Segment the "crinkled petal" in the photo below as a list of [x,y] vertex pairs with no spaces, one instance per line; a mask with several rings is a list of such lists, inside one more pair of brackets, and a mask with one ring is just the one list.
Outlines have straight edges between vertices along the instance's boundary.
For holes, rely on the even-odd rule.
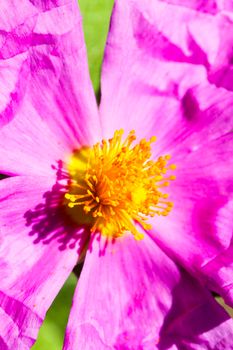
[[210,143],[206,146],[186,155],[183,160],[177,163],[176,180],[169,187],[170,198],[174,203],[174,207],[171,212],[167,217],[154,217],[153,222],[153,236],[156,241],[160,243],[167,252],[184,264],[186,268],[196,275],[199,278],[211,289],[222,295],[226,302],[233,306],[233,261],[232,257],[233,247],[233,225],[232,221],[233,201],[233,181],[232,174],[233,164],[232,160],[233,138],[233,132]]
[[70,249],[68,245],[72,238],[72,231],[69,226],[61,225],[61,213],[56,211],[55,205],[57,194],[51,198],[51,190],[54,179],[43,177],[15,177],[0,181],[0,210],[1,214],[0,221],[0,277],[1,281],[0,292],[0,350],[25,350],[30,348],[36,339],[37,333],[47,310],[76,263],[78,256],[78,249]]
[[129,2],[116,0],[105,55],[102,76],[102,90],[101,115],[104,134],[110,136],[114,130],[122,127],[128,131],[134,128],[139,137],[156,135],[158,140],[153,149],[155,157],[168,153],[172,155],[172,160],[178,167],[177,175],[178,179],[171,188],[171,197],[175,204],[175,208],[168,218],[156,218],[153,222],[154,230],[153,234],[161,240],[163,247],[179,257],[186,267],[200,275],[210,288],[222,294],[228,302],[232,299],[231,241],[232,237],[232,212],[230,196],[232,192],[232,151],[231,134],[223,136],[233,130],[232,108],[233,108],[232,80],[229,74],[224,74],[225,80],[214,78],[214,74],[226,66],[231,71],[232,42],[233,42],[232,22],[230,10],[219,3],[215,14],[211,10],[210,2],[199,2],[171,1],[133,1]]
[[66,160],[68,156],[68,153],[64,146],[51,131],[43,120],[39,119],[34,109],[26,106],[21,109],[22,117],[16,117],[6,125],[0,128],[0,145],[1,149],[0,156],[0,173],[10,175],[20,174],[24,175],[45,176],[50,176],[55,174],[54,170],[58,165],[58,163]]
[[225,10],[229,10],[233,9],[230,5],[231,0],[225,0],[221,1],[217,0],[159,0],[169,4],[181,6],[193,9],[193,10],[210,13],[210,14],[214,15],[218,13],[218,11]]
[[[51,166],[43,159],[51,157],[53,161],[61,158],[80,145],[89,144],[99,137],[99,123],[97,107],[89,76],[87,58],[82,29],[81,17],[75,0],[63,1],[35,1],[23,0],[19,7],[15,0],[5,0],[1,3],[0,26],[0,43],[1,47],[0,62],[1,85],[0,90],[0,146],[3,151],[0,156],[1,172],[21,174],[35,174],[39,168],[41,159],[42,167]],[[32,159],[34,152],[34,164],[33,169],[25,170]],[[22,159],[18,162],[20,155]],[[14,152],[17,148],[18,153]]]
[[233,93],[228,93],[223,89],[218,89],[214,86],[211,86],[207,84],[199,84],[199,85],[189,89],[184,96],[181,102],[181,119],[174,125],[171,118],[170,123],[173,124],[173,129],[167,131],[164,135],[154,146],[154,155],[158,156],[162,154],[171,154],[173,162],[182,162],[186,155],[201,148],[206,147],[208,148],[209,143],[227,133],[233,129],[233,120],[232,116],[233,100]]
[[212,350],[218,350],[233,349],[233,341],[231,336],[233,329],[233,321],[217,303],[211,295],[192,278],[185,272],[181,270],[182,280],[175,288],[172,293],[173,299],[173,304],[166,317],[160,335],[160,341],[158,345],[158,350],[191,350],[189,349],[197,350],[201,349]]
[[[184,6],[176,6],[163,1],[135,1],[116,1],[113,13],[105,54],[102,72],[102,96],[100,109],[103,128],[105,136],[111,136],[116,129],[123,128],[127,131],[134,129],[139,137],[145,137],[157,136],[158,142],[155,146],[158,153],[177,150],[182,157],[184,151],[199,146],[228,132],[233,128],[232,107],[233,95],[232,91],[219,83],[214,82],[210,76],[225,65],[230,69],[230,61],[220,56],[231,49],[233,40],[231,20],[224,14],[220,12],[214,16],[207,13],[196,11]],[[231,83],[233,79],[229,77],[227,82]]]
[[[174,342],[182,342],[186,339],[201,342],[203,332],[212,333],[212,341],[215,346],[214,336],[218,328],[226,331],[221,336],[228,345],[233,344],[231,339],[227,339],[230,329],[228,322],[229,317],[212,299],[208,292],[204,291],[187,273],[180,272],[178,268],[153,242],[147,235],[142,241],[136,241],[131,235],[118,238],[115,242],[108,242],[107,246],[102,245],[102,239],[94,238],[89,249],[75,294],[65,338],[64,350],[70,350],[79,348],[83,350],[97,349],[101,350],[157,349],[166,349],[162,347],[165,342],[170,341],[170,336],[177,325],[175,321],[180,316],[187,320],[194,329],[185,336],[177,326],[179,332]],[[195,325],[198,317],[205,317],[206,322]],[[212,318],[208,320],[205,315],[206,310]],[[220,333],[215,339],[219,341]],[[205,345],[202,349],[209,349]],[[214,349],[223,349],[218,346]]]

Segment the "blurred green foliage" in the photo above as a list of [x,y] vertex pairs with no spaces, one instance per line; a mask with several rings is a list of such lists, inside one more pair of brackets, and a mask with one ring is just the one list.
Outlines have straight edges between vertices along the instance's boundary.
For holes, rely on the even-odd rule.
[[71,274],[60,292],[53,303],[51,307],[47,313],[46,318],[40,330],[38,338],[35,344],[32,348],[34,350],[61,350],[63,342],[65,328],[67,323],[69,313],[72,301],[72,298],[77,280],[74,274]]
[[[113,4],[113,0],[78,0],[83,17],[84,32],[87,49],[90,73],[96,95],[99,93],[101,64],[106,40],[111,12]],[[72,274],[66,282],[48,312],[45,320],[40,330],[38,338],[32,349],[35,350],[61,350],[63,342],[64,334],[72,301],[73,292],[77,281],[76,277]]]
[[101,65],[103,56],[104,48],[108,31],[110,17],[113,5],[114,0],[78,0],[81,12],[83,16],[83,22],[84,32],[87,49],[90,73],[93,84],[94,90],[97,95],[99,91]]

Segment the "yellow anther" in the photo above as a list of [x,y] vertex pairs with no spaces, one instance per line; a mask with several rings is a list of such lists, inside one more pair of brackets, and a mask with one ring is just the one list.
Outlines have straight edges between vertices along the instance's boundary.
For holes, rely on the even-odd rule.
[[134,238],[139,241],[140,239],[141,241],[144,237],[144,235],[139,233],[140,234],[135,235]]
[[175,164],[172,164],[168,167],[172,170],[176,170],[176,168],[177,168]]
[[[115,131],[113,138],[107,140],[103,140],[92,147],[82,149],[74,153],[70,161],[68,169],[71,178],[71,182],[69,192],[65,194],[65,201],[70,210],[69,212],[73,219],[80,224],[84,222],[89,224],[91,233],[99,232],[103,235],[109,237],[120,237],[127,231],[131,232],[137,241],[143,239],[143,233],[138,231],[135,225],[136,222],[145,230],[150,230],[151,226],[147,223],[147,219],[156,215],[160,215],[167,216],[173,206],[173,202],[167,201],[168,194],[161,192],[160,189],[169,185],[169,180],[175,180],[175,175],[163,176],[168,172],[175,169],[175,164],[167,164],[171,157],[170,155],[161,156],[156,160],[151,160],[151,144],[156,141],[156,137],[152,136],[149,140],[143,139],[138,143],[133,144],[136,138],[134,129],[129,133],[125,140],[122,141],[123,129]],[[80,215],[80,208],[83,214]],[[85,221],[83,215],[87,218]]]
[[152,136],[150,139],[150,143],[154,143],[156,140],[157,139],[156,136]]

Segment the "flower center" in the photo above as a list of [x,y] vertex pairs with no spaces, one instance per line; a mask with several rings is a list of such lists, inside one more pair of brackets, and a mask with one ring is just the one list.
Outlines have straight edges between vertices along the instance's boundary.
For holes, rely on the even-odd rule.
[[69,164],[68,169],[70,176],[70,183],[69,190],[65,195],[65,199],[70,214],[75,221],[80,224],[83,223],[90,225],[92,233],[99,232],[105,236],[115,238],[124,234],[124,232],[129,231],[134,235],[135,239],[142,239],[143,235],[137,228],[135,223],[138,223],[143,229],[147,230],[151,228],[147,222],[148,218],[157,215],[167,216],[174,204],[167,200],[168,194],[162,192],[163,188],[169,185],[169,180],[175,180],[175,175],[166,176],[167,171],[176,169],[174,164],[168,165],[170,159],[169,155],[162,156],[155,160],[151,160],[151,144],[156,141],[154,136],[149,141],[142,139],[139,143],[135,143],[136,137],[133,129],[124,141],[122,140],[123,130],[117,130],[112,138],[108,140],[103,140],[92,147],[84,147],[73,154]]

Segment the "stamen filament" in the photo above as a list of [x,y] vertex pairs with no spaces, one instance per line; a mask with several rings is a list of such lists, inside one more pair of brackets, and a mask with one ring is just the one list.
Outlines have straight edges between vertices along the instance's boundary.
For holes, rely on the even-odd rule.
[[89,216],[90,230],[92,233],[99,232],[108,237],[118,237],[123,235],[127,231],[131,232],[136,239],[143,239],[143,233],[139,232],[135,224],[137,222],[144,230],[148,230],[152,227],[147,223],[148,218],[157,215],[167,216],[172,209],[173,205],[172,201],[167,201],[168,194],[161,192],[161,188],[167,187],[176,177],[173,175],[167,175],[168,172],[177,168],[174,164],[169,164],[170,155],[161,156],[156,160],[151,160],[151,144],[156,141],[155,136],[151,137],[149,141],[142,139],[139,143],[135,144],[136,138],[134,129],[130,132],[124,141],[122,141],[123,129],[115,131],[113,138],[101,142],[96,144],[91,148],[82,149],[74,153],[69,164],[70,182],[69,192],[65,194],[65,200],[73,218],[81,224],[83,218],[78,218],[75,207],[83,207],[83,215]]

